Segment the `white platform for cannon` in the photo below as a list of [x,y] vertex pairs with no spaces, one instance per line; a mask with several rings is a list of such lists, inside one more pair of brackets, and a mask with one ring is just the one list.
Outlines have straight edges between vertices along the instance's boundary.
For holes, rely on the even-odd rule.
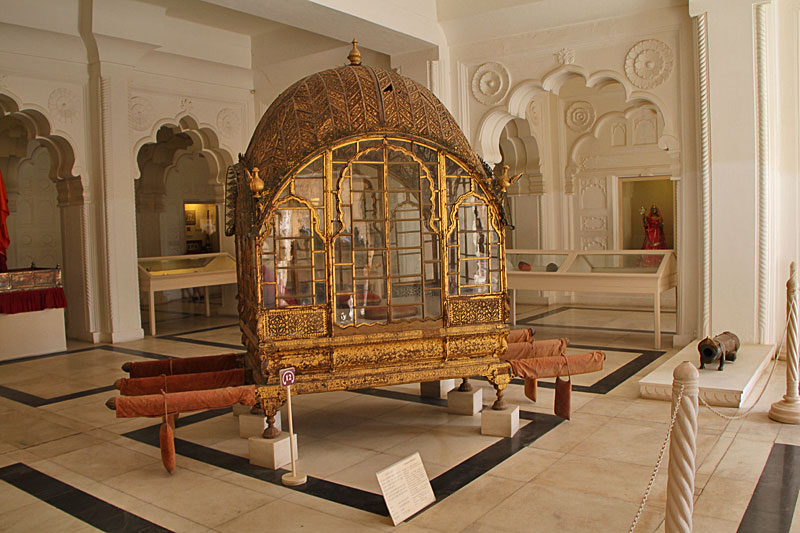
[[[770,363],[774,345],[742,345],[739,351],[735,362],[726,362],[722,371],[717,370],[718,362],[707,365],[705,369],[699,370],[699,380],[700,396],[710,405],[726,407],[739,407],[750,404],[751,397],[756,383]],[[700,341],[696,340],[688,345],[654,371],[639,381],[640,395],[645,398],[671,401],[673,374],[674,369],[683,361],[688,361],[699,368],[700,362],[697,346]]]

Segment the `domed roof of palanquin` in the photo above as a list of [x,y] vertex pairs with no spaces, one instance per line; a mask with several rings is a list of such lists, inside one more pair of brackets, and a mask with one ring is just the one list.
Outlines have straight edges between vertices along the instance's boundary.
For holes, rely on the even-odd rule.
[[282,177],[316,151],[341,139],[358,135],[392,133],[411,134],[440,145],[450,151],[481,177],[487,178],[481,163],[451,114],[432,92],[418,83],[391,70],[355,64],[351,64],[310,75],[294,84],[280,94],[264,114],[256,128],[245,155],[245,161],[250,168],[257,167],[268,188],[280,181]]

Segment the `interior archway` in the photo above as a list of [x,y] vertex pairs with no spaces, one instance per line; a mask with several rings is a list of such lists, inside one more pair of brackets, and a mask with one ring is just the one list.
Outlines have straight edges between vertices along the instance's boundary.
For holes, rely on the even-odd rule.
[[88,286],[84,264],[86,260],[83,225],[83,187],[80,176],[72,174],[76,154],[65,137],[52,133],[51,123],[41,111],[29,108],[20,109],[19,104],[8,95],[0,94],[0,168],[9,196],[10,215],[7,219],[11,241],[9,249],[9,268],[25,268],[33,263],[41,267],[54,267],[58,264],[62,265],[62,278],[67,301],[65,316],[67,335],[71,337],[85,337],[90,334],[91,328],[87,302]]

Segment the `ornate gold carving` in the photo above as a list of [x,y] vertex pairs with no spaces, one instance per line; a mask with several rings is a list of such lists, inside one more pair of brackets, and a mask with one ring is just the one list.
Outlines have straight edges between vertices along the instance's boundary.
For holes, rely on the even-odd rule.
[[505,322],[505,307],[503,295],[494,295],[486,297],[470,297],[450,298],[447,307],[447,316],[449,325],[454,326],[472,324],[500,322]]
[[263,336],[275,339],[289,338],[297,336],[319,336],[328,334],[328,315],[327,308],[291,308],[267,311],[263,321],[265,330]]
[[450,151],[459,157],[477,178],[485,181],[487,177],[483,167],[450,113],[429,90],[419,84],[392,71],[361,65],[349,65],[317,73],[300,80],[285,91],[276,99],[261,119],[245,156],[249,168],[259,166],[268,192],[276,190],[291,170],[301,164],[313,153],[342,139],[359,135],[400,133],[418,136]]

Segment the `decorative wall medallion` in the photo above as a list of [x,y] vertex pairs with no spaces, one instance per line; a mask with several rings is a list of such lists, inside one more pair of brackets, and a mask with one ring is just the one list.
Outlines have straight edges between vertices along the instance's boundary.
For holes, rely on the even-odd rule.
[[238,112],[231,108],[224,108],[219,111],[216,121],[218,130],[223,137],[229,138],[233,138],[239,133],[241,125],[241,120]]
[[605,231],[607,228],[607,217],[603,216],[581,216],[581,226],[583,231]]
[[472,78],[472,92],[475,98],[480,102],[487,105],[491,105],[500,102],[508,91],[510,82],[508,70],[501,64],[495,62],[483,63],[478,67]]
[[134,96],[129,99],[129,123],[132,128],[137,131],[143,131],[147,130],[152,126],[155,119],[153,105],[149,100],[141,96]]
[[194,105],[190,97],[183,97],[180,101],[180,108],[185,112],[191,112],[193,109]]
[[4,89],[7,88],[7,83],[8,75],[5,73],[0,73],[0,89]]
[[573,64],[575,60],[575,50],[568,48],[563,48],[554,54],[559,64],[564,65],[569,64]]
[[78,109],[80,101],[77,95],[72,91],[66,88],[57,88],[51,92],[48,101],[48,108],[54,119],[60,122],[70,122],[78,113]]
[[636,86],[643,89],[651,89],[663,83],[670,76],[674,63],[673,52],[667,44],[659,40],[651,39],[641,41],[635,44],[628,52],[625,59],[625,72],[630,81]]
[[536,100],[532,100],[529,105],[528,112],[529,119],[531,124],[535,127],[539,126],[540,120],[538,106]]
[[589,130],[595,122],[595,111],[593,107],[589,102],[583,101],[575,101],[567,109],[565,113],[565,124],[572,130],[581,133]]

